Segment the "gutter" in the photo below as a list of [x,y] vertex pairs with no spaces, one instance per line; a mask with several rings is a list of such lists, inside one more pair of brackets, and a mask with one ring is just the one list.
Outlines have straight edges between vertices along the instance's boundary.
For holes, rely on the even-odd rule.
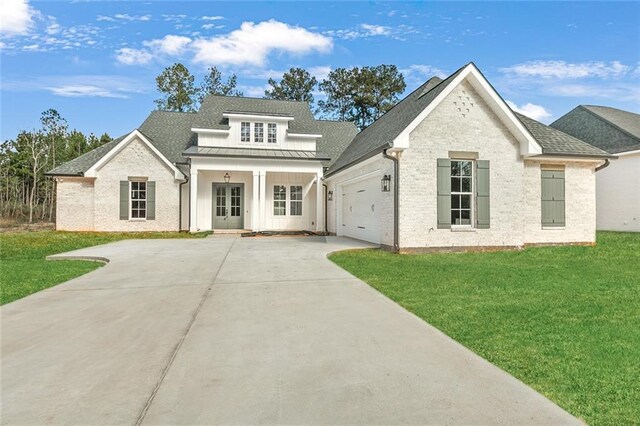
[[400,189],[399,182],[400,177],[399,164],[399,158],[392,156],[387,153],[387,149],[384,149],[382,153],[384,158],[392,160],[394,164],[394,211],[393,217],[394,217],[394,244],[393,248],[394,252],[399,253],[399,187]]
[[326,184],[324,182],[322,185],[324,188],[324,229],[325,233],[328,233],[328,221],[327,217],[328,209],[328,196],[327,192],[328,188]]
[[605,162],[599,166],[595,168],[595,172],[597,172],[606,168],[610,165],[610,161],[609,159],[605,159]]

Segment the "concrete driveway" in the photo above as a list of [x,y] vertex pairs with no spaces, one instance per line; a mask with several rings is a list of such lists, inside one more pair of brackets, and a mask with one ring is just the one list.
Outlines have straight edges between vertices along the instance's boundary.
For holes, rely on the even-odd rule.
[[364,247],[363,243],[341,238],[252,238],[218,237],[197,240],[130,240],[72,252],[66,256],[91,256],[111,259],[109,264],[96,271],[0,308],[2,364],[1,376],[2,424],[277,424],[576,424],[580,422],[519,381],[464,348],[327,260],[326,253],[346,248]]

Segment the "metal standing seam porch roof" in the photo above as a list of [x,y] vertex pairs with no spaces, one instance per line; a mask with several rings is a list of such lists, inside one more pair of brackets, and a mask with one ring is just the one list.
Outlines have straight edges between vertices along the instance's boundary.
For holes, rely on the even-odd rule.
[[297,160],[305,160],[326,161],[330,159],[328,155],[313,151],[293,150],[271,149],[245,148],[210,147],[192,146],[183,152],[184,157],[224,157],[247,158],[261,158],[274,159]]

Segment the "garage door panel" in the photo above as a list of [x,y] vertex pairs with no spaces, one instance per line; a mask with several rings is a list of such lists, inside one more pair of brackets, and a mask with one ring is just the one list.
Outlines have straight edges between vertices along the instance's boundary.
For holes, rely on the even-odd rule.
[[379,180],[376,176],[359,182],[343,186],[342,207],[342,227],[343,235],[380,244],[380,224],[379,217],[380,197]]

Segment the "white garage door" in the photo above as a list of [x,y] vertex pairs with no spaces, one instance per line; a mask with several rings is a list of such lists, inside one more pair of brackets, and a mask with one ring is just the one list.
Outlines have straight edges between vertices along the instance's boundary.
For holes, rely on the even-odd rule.
[[379,244],[380,242],[380,226],[379,213],[381,193],[380,186],[380,178],[377,176],[351,184],[344,185],[342,189],[342,235]]

